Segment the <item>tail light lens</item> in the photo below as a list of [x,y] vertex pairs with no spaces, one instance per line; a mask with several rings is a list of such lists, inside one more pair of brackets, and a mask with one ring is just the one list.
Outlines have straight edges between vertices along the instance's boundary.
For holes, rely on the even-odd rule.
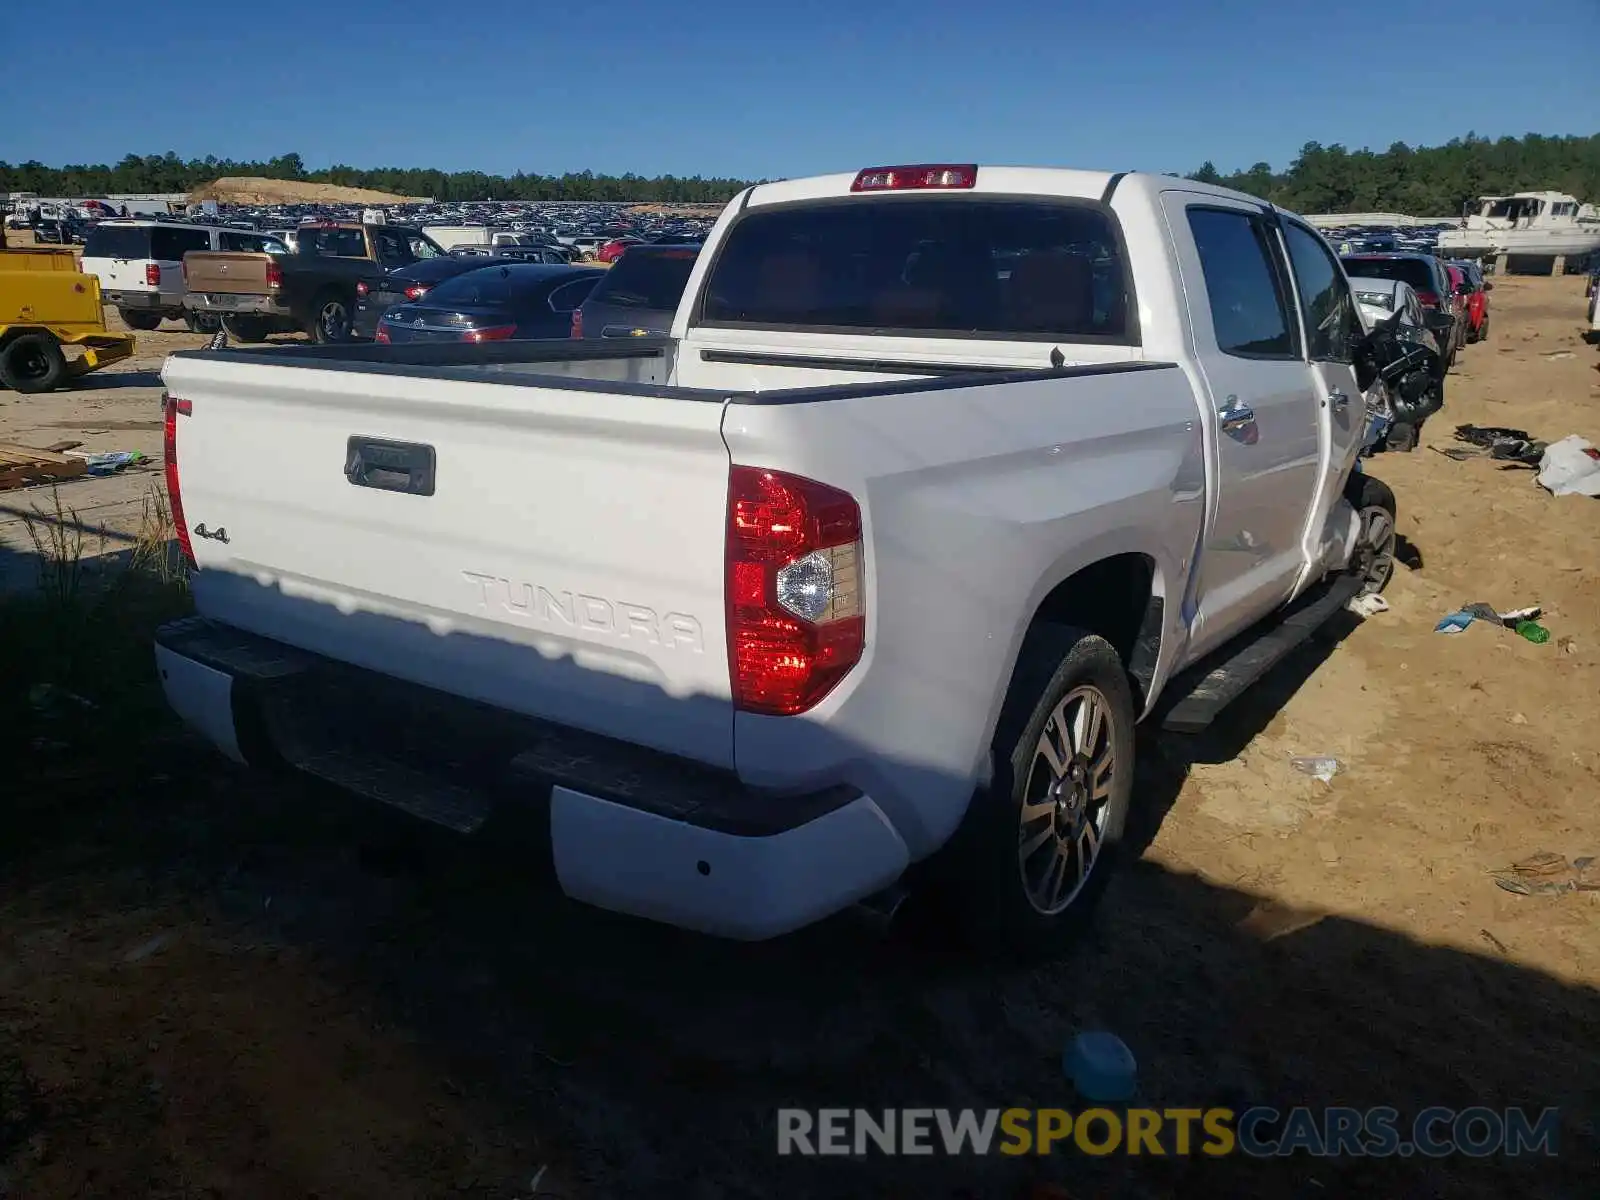
[[415,301],[420,299],[426,295],[429,290],[429,286],[424,284],[412,284],[405,287],[404,294],[408,301]]
[[283,273],[281,265],[274,261],[269,260],[265,268],[265,283],[270,288],[280,288],[283,284]]
[[581,308],[574,310],[571,317],[571,337],[575,339],[580,339],[584,336],[583,331],[584,325],[582,312]]
[[189,533],[183,511],[177,453],[177,417],[192,414],[192,402],[164,394],[162,399],[163,409],[163,457],[169,507],[181,553],[190,570],[198,570]]
[[463,335],[463,340],[472,343],[478,343],[511,339],[517,331],[517,325],[507,325],[477,329],[469,331]]
[[368,283],[364,281],[358,281],[355,286],[356,295],[358,299],[366,299],[371,291]]
[[1439,308],[1439,298],[1437,294],[1431,291],[1418,291],[1417,295],[1420,303],[1429,308]]
[[386,325],[380,324],[377,329],[374,340],[378,343],[385,344],[391,344],[391,338]]
[[144,269],[145,281],[148,286],[159,287],[161,282],[161,269],[158,263],[146,263]]
[[795,715],[816,706],[849,672],[863,655],[865,636],[861,520],[858,504],[849,494],[809,479],[754,467],[734,466],[730,472],[725,583],[731,690],[736,709],[754,714]]

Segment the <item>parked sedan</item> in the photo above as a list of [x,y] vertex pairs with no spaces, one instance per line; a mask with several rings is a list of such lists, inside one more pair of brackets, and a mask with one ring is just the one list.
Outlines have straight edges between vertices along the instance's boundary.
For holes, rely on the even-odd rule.
[[490,267],[512,265],[519,261],[509,257],[459,256],[452,254],[421,261],[392,272],[380,279],[362,282],[356,285],[356,311],[352,326],[352,336],[365,339],[375,338],[381,316],[395,305],[421,300],[435,286],[462,275]]
[[389,309],[379,322],[375,339],[381,343],[438,342],[476,342],[566,337],[573,314],[606,272],[602,269],[516,263],[470,271],[433,287],[422,299]]

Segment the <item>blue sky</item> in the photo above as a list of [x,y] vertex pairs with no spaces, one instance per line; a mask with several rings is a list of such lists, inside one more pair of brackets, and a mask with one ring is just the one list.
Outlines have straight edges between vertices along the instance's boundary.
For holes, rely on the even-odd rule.
[[1461,134],[1592,133],[1600,129],[1600,83],[1585,52],[1600,44],[1598,0],[1458,0],[1422,4],[1391,0],[1142,0],[1011,0],[1005,4],[966,0],[609,0],[604,4],[283,0],[251,5],[85,1],[62,10],[62,23],[33,16],[8,22],[0,83],[0,160],[111,162],[130,152],[262,159],[297,150],[308,165],[417,166],[453,170],[791,176],[903,161],[956,161],[1189,171],[1208,158],[1225,172],[1264,159],[1280,170],[1306,141],[1384,148],[1396,140],[1432,145]]

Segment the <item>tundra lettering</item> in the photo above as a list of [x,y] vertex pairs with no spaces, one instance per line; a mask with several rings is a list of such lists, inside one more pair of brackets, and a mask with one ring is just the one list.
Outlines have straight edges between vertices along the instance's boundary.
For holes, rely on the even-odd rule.
[[671,649],[685,649],[697,654],[704,651],[704,637],[700,622],[689,614],[677,613],[658,614],[646,606],[611,601],[602,597],[562,590],[553,591],[538,585],[512,581],[502,577],[463,570],[462,575],[479,589],[479,603],[484,607],[497,606],[514,615],[553,625],[641,641]]

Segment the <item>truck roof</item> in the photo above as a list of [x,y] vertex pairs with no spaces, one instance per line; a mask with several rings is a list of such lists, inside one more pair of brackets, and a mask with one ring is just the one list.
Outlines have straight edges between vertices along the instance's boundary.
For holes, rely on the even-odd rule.
[[[1261,198],[1211,184],[1149,172],[1125,172],[975,164],[968,167],[976,172],[972,188],[959,189],[965,194],[992,195],[1049,196],[1105,201],[1111,191],[1126,188],[1142,189],[1151,194],[1177,189],[1205,193],[1258,205],[1266,203]],[[815,176],[754,185],[745,194],[745,206],[759,206],[827,199],[850,195],[859,172]],[[866,170],[903,170],[908,168],[892,166],[869,166]],[[931,189],[935,195],[943,189]]]

